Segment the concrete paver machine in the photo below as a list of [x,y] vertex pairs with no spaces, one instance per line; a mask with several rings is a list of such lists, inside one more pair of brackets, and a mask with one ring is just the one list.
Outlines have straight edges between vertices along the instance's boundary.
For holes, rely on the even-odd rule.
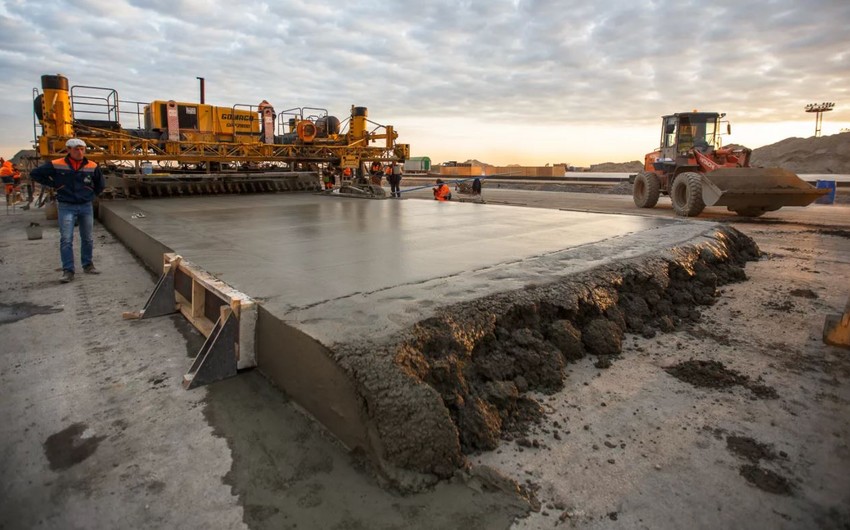
[[[369,121],[367,108],[352,106],[350,117],[342,122],[322,108],[296,107],[277,113],[267,101],[223,107],[205,104],[202,88],[200,104],[164,100],[144,102],[119,100],[116,89],[87,86],[69,86],[68,79],[60,75],[43,75],[41,91],[34,89],[34,133],[39,157],[46,160],[64,156],[66,139],[73,137],[83,138],[89,148],[86,157],[105,166],[108,183],[119,195],[144,196],[318,190],[322,188],[321,173],[334,174],[338,183],[350,188],[366,180],[362,178],[364,165],[375,161],[403,163],[409,156],[409,145],[396,142],[398,134],[392,126]],[[352,182],[339,182],[350,172]],[[364,192],[374,194],[373,186]]]
[[644,169],[635,178],[633,190],[634,203],[641,208],[653,208],[662,194],[669,195],[674,209],[678,215],[687,217],[699,215],[706,206],[723,206],[741,216],[756,217],[784,206],[806,206],[829,191],[815,188],[790,171],[779,168],[750,167],[751,150],[746,148],[721,148],[719,130],[721,123],[725,123],[728,135],[731,131],[728,122],[720,122],[725,115],[712,112],[688,112],[663,116],[660,148],[646,155]]

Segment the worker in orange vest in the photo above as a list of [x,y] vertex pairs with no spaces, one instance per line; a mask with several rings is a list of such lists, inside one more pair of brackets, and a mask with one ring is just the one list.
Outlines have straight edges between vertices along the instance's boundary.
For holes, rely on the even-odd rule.
[[[0,179],[4,185],[7,204],[11,204],[15,191],[18,182],[19,184],[20,174],[11,162],[0,157]],[[17,176],[17,183],[16,181],[16,175]]]
[[350,167],[345,167],[343,170],[343,176],[344,180],[350,180],[352,175],[352,172]]
[[336,171],[332,165],[331,165],[324,169],[322,175],[323,175],[322,179],[324,184],[324,190],[332,190],[334,186],[335,176],[335,171]]
[[373,161],[370,167],[370,172],[369,170],[370,178],[370,183],[377,186],[381,186],[381,181],[383,174],[383,167],[381,163],[377,161]]
[[440,179],[436,179],[436,185],[433,189],[434,199],[438,201],[446,201],[451,200],[451,194],[449,186]]

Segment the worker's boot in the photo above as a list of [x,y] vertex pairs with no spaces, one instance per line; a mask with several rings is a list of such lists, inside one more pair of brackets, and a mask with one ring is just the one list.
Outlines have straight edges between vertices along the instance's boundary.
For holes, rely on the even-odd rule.
[[62,276],[60,280],[61,283],[67,283],[71,282],[74,278],[74,272],[72,271],[64,270],[62,274]]
[[93,264],[86,265],[83,269],[86,274],[100,274],[100,272],[98,269],[97,270]]

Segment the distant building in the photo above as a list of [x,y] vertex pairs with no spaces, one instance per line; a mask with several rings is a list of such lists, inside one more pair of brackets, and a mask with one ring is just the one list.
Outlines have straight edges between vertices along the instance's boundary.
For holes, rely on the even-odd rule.
[[520,166],[516,165],[506,166],[484,166],[469,164],[458,164],[453,166],[441,165],[439,172],[443,175],[466,177],[499,175],[521,178],[548,177],[564,177],[566,172],[566,167],[562,164],[551,166]]
[[405,160],[403,168],[405,173],[428,173],[431,169],[431,159],[426,156],[422,157],[412,157],[406,160]]

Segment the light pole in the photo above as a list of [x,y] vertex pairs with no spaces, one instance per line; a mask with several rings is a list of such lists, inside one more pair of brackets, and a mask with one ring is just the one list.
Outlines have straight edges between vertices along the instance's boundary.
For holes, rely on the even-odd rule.
[[815,137],[819,137],[821,135],[822,119],[822,113],[833,110],[835,104],[832,102],[825,102],[823,103],[814,103],[806,105],[805,110],[807,113],[816,113],[816,118]]

